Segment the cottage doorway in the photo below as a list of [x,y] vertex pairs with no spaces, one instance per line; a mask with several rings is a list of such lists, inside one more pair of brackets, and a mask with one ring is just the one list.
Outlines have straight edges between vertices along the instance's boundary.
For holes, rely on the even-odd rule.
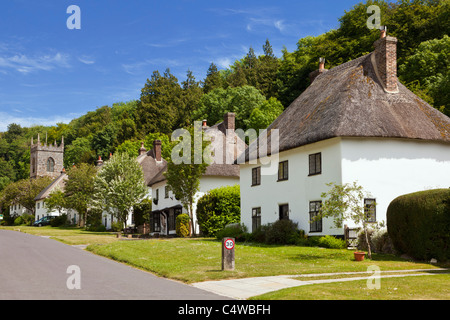
[[282,204],[284,205],[279,205],[279,220],[288,220],[289,218],[289,205],[287,204]]

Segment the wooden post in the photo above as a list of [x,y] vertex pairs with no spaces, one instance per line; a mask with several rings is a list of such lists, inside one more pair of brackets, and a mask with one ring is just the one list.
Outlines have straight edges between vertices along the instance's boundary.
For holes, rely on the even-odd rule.
[[349,229],[347,225],[344,225],[344,237],[346,242],[346,246],[348,249],[349,245]]
[[223,238],[222,243],[222,271],[234,271],[235,267],[235,239],[233,238]]

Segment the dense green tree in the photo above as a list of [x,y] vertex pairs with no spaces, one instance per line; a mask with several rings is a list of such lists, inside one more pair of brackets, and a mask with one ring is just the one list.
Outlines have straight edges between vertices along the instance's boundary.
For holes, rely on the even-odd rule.
[[0,201],[3,205],[3,206],[7,207],[13,204],[18,204],[27,209],[34,216],[36,208],[35,198],[39,193],[51,183],[51,179],[48,177],[39,177],[35,179],[23,179],[16,182],[10,184],[4,188],[0,194]]
[[222,88],[224,84],[223,79],[218,69],[216,64],[212,63],[211,63],[207,71],[206,77],[204,81],[204,85],[203,87],[204,93],[207,93],[217,88]]
[[212,125],[223,121],[223,117],[226,112],[232,112],[236,113],[236,127],[245,130],[251,127],[250,116],[254,109],[262,106],[266,99],[256,88],[249,86],[245,86],[241,87],[230,87],[226,89],[218,88],[204,95],[200,100],[198,108],[193,117],[197,120],[207,119],[209,124]]
[[96,155],[105,158],[114,151],[114,149],[117,144],[117,127],[112,123],[105,127],[100,131],[94,134],[92,138],[92,149],[95,150]]
[[405,63],[399,67],[399,71],[401,75],[400,80],[408,86],[412,90],[444,113],[450,116],[450,67],[448,62],[450,61],[450,37],[446,35],[441,39],[435,39],[427,41],[421,43],[413,53],[405,59]]
[[80,137],[73,141],[71,145],[68,145],[65,150],[64,158],[65,168],[69,168],[73,165],[77,165],[81,163],[92,163],[96,159],[96,155],[95,151],[91,149],[92,141],[92,136],[87,137]]
[[264,101],[260,107],[257,107],[251,112],[249,120],[249,128],[255,129],[259,133],[259,129],[265,129],[274,121],[280,116],[284,109],[282,104],[275,98],[273,97],[268,100]]
[[151,77],[147,82],[141,92],[141,96],[139,108],[137,115],[137,126],[141,135],[145,135],[151,132],[160,132],[168,134],[178,127],[179,111],[184,108],[182,96],[182,89],[176,77],[170,73],[170,69],[165,72],[162,76],[158,71],[154,71]]
[[179,116],[178,123],[179,127],[186,127],[192,125],[192,114],[195,110],[199,101],[203,94],[203,90],[200,82],[196,81],[192,71],[188,70],[187,73],[186,80],[181,83],[182,88],[183,90],[182,94],[183,104],[184,107],[178,110]]
[[93,165],[82,163],[77,166],[73,166],[67,170],[68,179],[67,179],[64,192],[65,192],[65,196],[63,204],[65,208],[75,210],[80,215],[80,219],[78,223],[84,227],[92,205],[92,196],[94,192],[94,179],[97,173],[97,169]]

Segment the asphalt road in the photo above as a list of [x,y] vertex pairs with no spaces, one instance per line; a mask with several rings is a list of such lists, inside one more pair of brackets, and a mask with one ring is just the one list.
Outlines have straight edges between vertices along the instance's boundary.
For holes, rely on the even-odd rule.
[[46,238],[8,230],[0,230],[0,300],[149,300],[221,300],[227,298],[178,282],[157,277],[151,274],[93,254],[77,248]]

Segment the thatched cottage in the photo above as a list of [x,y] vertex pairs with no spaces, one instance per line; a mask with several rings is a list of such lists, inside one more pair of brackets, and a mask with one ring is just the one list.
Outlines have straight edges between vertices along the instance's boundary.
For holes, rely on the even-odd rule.
[[[321,193],[329,190],[327,183],[333,182],[339,184],[356,182],[372,195],[364,200],[371,221],[385,221],[387,208],[390,202],[399,195],[431,188],[450,188],[450,119],[419,98],[398,81],[396,59],[397,39],[383,34],[375,43],[375,50],[371,53],[328,70],[324,69],[324,60],[320,61],[319,69],[310,75],[312,83],[268,128],[267,141],[256,141],[240,159],[241,211],[242,222],[251,230],[265,224],[288,218],[298,223],[300,228],[310,235],[343,235],[344,230],[335,228],[332,219],[311,222],[321,206]],[[278,167],[276,174],[265,174],[261,162],[271,156]],[[270,151],[272,133],[277,131],[279,138],[279,153]],[[268,157],[261,156],[258,152],[260,145],[267,145]]]
[[[233,163],[236,159],[245,149],[246,145],[235,132],[235,113],[226,113],[224,116],[224,121],[209,127],[204,119],[202,129],[211,141],[211,146],[215,151],[221,151],[219,156],[219,152],[214,156],[214,162],[207,167],[205,172],[200,179],[200,191],[195,196],[193,224],[197,233],[200,231],[196,220],[196,203],[198,199],[210,190],[225,186],[231,186],[239,184],[239,166]],[[170,235],[175,234],[175,220],[178,215],[182,213],[188,213],[181,203],[167,187],[167,181],[164,175],[167,169],[167,163],[161,156],[161,146],[160,142],[155,142],[154,148],[147,154],[143,153],[138,160],[143,167],[146,178],[154,175],[147,183],[151,190],[152,202],[152,213],[150,219],[150,230],[151,234]],[[145,161],[149,161],[148,166],[142,164]],[[227,162],[227,158],[232,160]]]

